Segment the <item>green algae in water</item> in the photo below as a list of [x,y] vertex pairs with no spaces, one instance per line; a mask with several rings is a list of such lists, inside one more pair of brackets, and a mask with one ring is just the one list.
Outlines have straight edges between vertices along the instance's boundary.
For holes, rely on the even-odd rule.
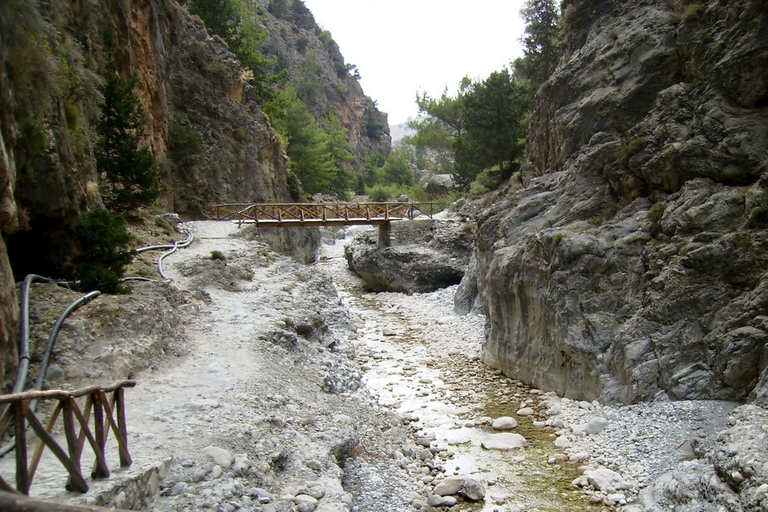
[[[498,396],[488,391],[483,414],[492,418],[507,416],[515,418],[518,422],[518,426],[510,432],[521,434],[529,442],[526,447],[518,451],[513,451],[509,457],[524,456],[525,460],[512,469],[514,474],[511,482],[505,482],[514,486],[515,494],[522,497],[521,501],[540,504],[538,506],[528,507],[526,511],[557,512],[578,512],[587,511],[592,512],[603,509],[602,505],[590,505],[581,494],[570,485],[580,474],[577,467],[561,463],[549,465],[548,460],[561,452],[556,449],[552,432],[547,429],[534,427],[531,417],[517,417],[515,406],[508,402],[511,397]],[[482,429],[490,434],[495,432],[491,427]],[[499,482],[506,481],[500,477]],[[514,398],[515,403],[520,399]]]

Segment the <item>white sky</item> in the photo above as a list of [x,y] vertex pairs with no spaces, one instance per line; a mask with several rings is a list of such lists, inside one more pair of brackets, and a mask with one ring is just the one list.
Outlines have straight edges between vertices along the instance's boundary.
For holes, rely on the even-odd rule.
[[347,63],[358,65],[365,94],[378,102],[379,110],[388,113],[390,125],[404,122],[418,113],[415,101],[416,91],[426,91],[432,95],[440,95],[447,85],[450,94],[455,94],[462,76],[483,79],[523,54],[519,42],[525,26],[519,15],[523,0],[304,0],[319,25],[331,33]]

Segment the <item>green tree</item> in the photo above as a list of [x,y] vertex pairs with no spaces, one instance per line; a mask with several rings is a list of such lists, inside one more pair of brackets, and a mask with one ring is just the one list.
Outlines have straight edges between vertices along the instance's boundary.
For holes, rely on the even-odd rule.
[[328,152],[328,136],[321,128],[302,102],[298,98],[291,88],[285,101],[286,107],[283,123],[287,139],[287,153],[290,159],[290,170],[294,172],[300,181],[305,193],[312,194],[329,192],[336,176],[334,164]]
[[75,262],[77,266],[81,290],[86,291],[100,290],[105,293],[117,293],[126,291],[120,284],[119,279],[124,275],[124,268],[132,259],[133,251],[126,249],[132,238],[127,231],[122,217],[103,209],[99,209],[80,216],[76,221],[74,227],[74,233],[81,251]]
[[515,61],[515,69],[536,88],[548,79],[557,65],[560,55],[558,40],[560,32],[560,13],[555,0],[527,0],[521,12],[521,16],[526,23],[525,35],[522,39],[524,56]]
[[461,137],[463,128],[461,107],[463,95],[471,84],[470,80],[465,77],[460,83],[459,88],[455,96],[449,96],[446,88],[440,98],[433,98],[425,92],[417,93],[416,102],[419,109],[420,118],[408,122],[409,127],[416,130],[416,134],[407,140],[419,150],[428,149],[435,153],[439,168],[444,172],[452,171],[456,141]]
[[105,204],[112,210],[120,212],[127,211],[152,202],[158,196],[157,179],[158,174],[154,159],[148,148],[141,145],[141,140],[143,133],[143,112],[133,91],[137,78],[124,79],[111,69],[107,74],[102,90],[104,99],[97,127],[99,137],[96,149],[97,168],[101,176],[107,179],[108,187],[104,194]]
[[318,77],[322,68],[319,62],[315,51],[310,51],[299,67],[298,72],[298,79],[296,83],[296,91],[300,99],[306,104],[310,104],[319,100],[322,92],[322,85]]
[[488,167],[497,166],[504,180],[511,175],[514,160],[523,153],[526,126],[524,120],[530,106],[530,94],[529,89],[515,81],[507,69],[493,73],[484,81],[473,84],[462,99],[462,114],[464,133],[458,140],[456,146],[456,170],[454,177],[459,186],[466,188],[476,176],[478,171]]
[[285,75],[281,73],[273,73],[277,61],[264,56],[262,49],[269,33],[261,26],[257,9],[258,3],[241,0],[190,0],[187,6],[190,13],[200,16],[208,29],[226,42],[230,50],[238,59],[243,67],[249,83],[254,89],[258,97],[266,102],[274,99],[273,86],[282,80]]
[[404,150],[398,147],[391,152],[381,170],[381,180],[386,184],[396,184],[408,186],[412,185],[415,180],[413,171],[408,164],[407,156]]
[[333,176],[329,189],[342,199],[349,199],[349,192],[352,187],[353,179],[351,172],[347,169],[347,164],[355,159],[350,151],[346,131],[337,115],[332,111],[328,118],[326,130],[327,136],[327,151],[333,166]]

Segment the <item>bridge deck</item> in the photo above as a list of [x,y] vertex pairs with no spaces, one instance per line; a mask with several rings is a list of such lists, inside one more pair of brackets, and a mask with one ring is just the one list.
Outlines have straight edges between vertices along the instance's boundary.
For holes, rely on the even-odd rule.
[[411,220],[421,215],[432,219],[435,203],[269,203],[267,204],[224,204],[214,205],[217,220],[230,220],[239,224],[253,224],[260,227],[337,226],[352,225],[381,225],[397,220]]

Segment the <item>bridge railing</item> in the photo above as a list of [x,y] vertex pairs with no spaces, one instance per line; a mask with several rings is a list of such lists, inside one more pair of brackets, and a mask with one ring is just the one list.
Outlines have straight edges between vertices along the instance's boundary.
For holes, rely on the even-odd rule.
[[[0,396],[0,403],[9,405],[0,419],[0,433],[12,420],[14,425],[16,465],[16,485],[15,489],[0,476],[0,490],[28,495],[33,480],[45,448],[48,447],[65,468],[69,475],[65,488],[70,491],[87,492],[89,487],[81,471],[81,459],[86,439],[96,457],[91,478],[107,478],[110,474],[105,455],[106,442],[110,429],[114,432],[117,442],[121,468],[133,464],[128,449],[127,428],[125,414],[124,387],[135,387],[135,381],[125,380],[108,387],[92,386],[74,391],[53,390],[45,391],[30,391]],[[32,401],[57,400],[57,402],[45,427],[29,406]],[[52,434],[59,416],[63,417],[63,427],[67,448],[66,452]],[[37,435],[39,441],[29,461],[27,450],[27,425]],[[85,397],[85,404],[81,410],[76,399]],[[93,414],[93,433],[88,425]]]
[[436,203],[417,203],[389,202],[385,203],[359,202],[357,203],[273,203],[255,204],[235,203],[214,205],[217,220],[230,220],[237,221],[239,225],[246,223],[269,226],[290,225],[357,224],[373,224],[405,219],[412,220],[420,214],[432,219]]

